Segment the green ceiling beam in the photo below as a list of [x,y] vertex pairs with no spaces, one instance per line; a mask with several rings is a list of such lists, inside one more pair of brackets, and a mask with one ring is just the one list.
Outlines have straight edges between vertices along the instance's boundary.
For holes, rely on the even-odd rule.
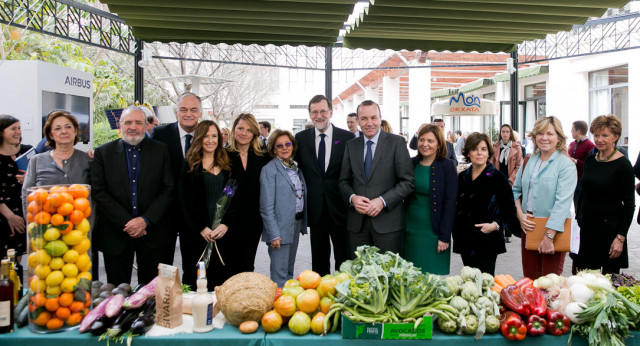
[[[253,25],[258,24],[262,26],[288,27],[297,28],[307,28],[330,29],[340,30],[343,26],[343,22],[313,21],[308,20],[302,21],[298,19],[293,20],[277,19],[262,19],[259,21],[249,18],[215,18],[215,24],[244,25]],[[213,22],[211,18],[187,16],[160,15],[132,14],[127,17],[131,23],[136,23],[141,20],[161,21],[163,24],[169,21],[203,23],[211,23]]]
[[208,9],[219,10],[250,11],[279,12],[285,12],[329,14],[344,13],[351,14],[353,7],[353,3],[349,4],[329,4],[321,2],[308,3],[300,2],[271,2],[267,5],[262,1],[257,1],[235,0],[234,1],[222,0],[215,1],[209,0],[190,0],[186,1],[164,0],[155,0],[151,1],[145,0],[104,0],[100,2],[108,5],[135,6],[163,8],[169,10],[176,8]]
[[[572,6],[581,7],[604,8],[620,8],[627,4],[630,0],[517,0],[518,4],[527,5],[540,5],[545,6],[568,7],[574,7]],[[513,4],[515,0],[483,0],[483,3],[506,4],[506,5]],[[474,3],[478,0],[436,0],[442,2],[455,2]]]
[[427,51],[431,50],[442,51],[463,51],[470,52],[474,51],[481,52],[510,52],[515,49],[515,45],[507,43],[464,42],[429,40],[415,40],[393,39],[365,38],[345,36],[343,40],[343,45],[348,48],[354,49],[358,48],[367,49],[385,49],[400,50],[404,49],[409,50],[418,50]]
[[[294,34],[290,27],[281,27],[257,25],[234,25],[211,23],[200,23],[192,22],[144,20],[131,20],[131,25],[137,28],[154,28],[161,27],[165,29],[190,30],[196,30],[216,32],[243,33],[251,34],[256,33],[282,35],[289,35],[293,34],[298,35],[327,37],[334,40],[337,35],[339,28],[335,29],[328,28],[324,29],[302,28],[297,28]],[[260,25],[260,22],[255,23]]]
[[215,36],[217,42],[233,42],[237,41],[250,42],[264,45],[272,43],[271,41],[280,42],[290,42],[289,45],[297,45],[301,44],[308,45],[316,45],[325,46],[333,44],[336,39],[332,37],[328,38],[290,35],[282,35],[249,33],[225,32],[220,32],[197,30],[183,30],[150,28],[139,28],[133,27],[133,33],[135,37],[148,42],[158,41],[163,42],[187,42],[187,38],[192,42],[211,42],[211,38]]

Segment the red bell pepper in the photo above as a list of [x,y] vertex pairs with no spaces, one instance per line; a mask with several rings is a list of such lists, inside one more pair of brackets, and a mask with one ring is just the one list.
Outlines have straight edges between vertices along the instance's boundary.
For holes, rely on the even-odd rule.
[[501,331],[503,335],[509,340],[522,340],[526,337],[527,331],[527,327],[524,323],[519,315],[513,312],[509,311],[501,316]]
[[546,313],[547,321],[548,321],[547,325],[547,329],[550,334],[557,336],[563,335],[568,333],[570,329],[570,319],[566,316],[564,316],[561,312],[550,309],[547,309]]
[[529,335],[534,336],[539,336],[544,334],[546,330],[547,325],[547,321],[542,317],[535,315],[531,315],[528,319],[527,327],[527,331]]
[[524,294],[520,288],[516,285],[510,285],[502,289],[500,295],[502,304],[507,308],[521,315],[526,316],[530,315],[531,311],[527,300]]
[[547,308],[546,300],[543,294],[538,288],[534,287],[527,287],[522,290],[531,310],[531,314],[543,317],[545,317],[545,315]]
[[529,287],[534,287],[533,285],[533,281],[529,278],[528,277],[524,277],[516,282],[514,285],[518,286],[521,290],[522,289]]

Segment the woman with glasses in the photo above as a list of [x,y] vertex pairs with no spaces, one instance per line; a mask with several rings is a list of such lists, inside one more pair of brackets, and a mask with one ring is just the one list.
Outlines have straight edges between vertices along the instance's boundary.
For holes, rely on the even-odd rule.
[[262,170],[260,177],[260,212],[263,222],[262,240],[269,246],[268,251],[271,260],[270,271],[272,280],[282,287],[286,281],[293,278],[294,267],[300,232],[306,235],[306,184],[302,173],[293,158],[297,149],[297,144],[292,134],[288,131],[277,129],[271,135],[268,142],[268,152],[273,158]]

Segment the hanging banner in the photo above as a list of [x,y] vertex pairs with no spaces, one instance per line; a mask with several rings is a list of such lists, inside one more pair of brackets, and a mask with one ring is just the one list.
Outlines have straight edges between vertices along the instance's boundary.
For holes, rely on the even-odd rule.
[[453,96],[448,100],[435,102],[432,106],[431,111],[432,116],[480,116],[493,115],[497,114],[497,104],[494,100],[482,99],[476,96],[466,96],[461,91],[457,96]]

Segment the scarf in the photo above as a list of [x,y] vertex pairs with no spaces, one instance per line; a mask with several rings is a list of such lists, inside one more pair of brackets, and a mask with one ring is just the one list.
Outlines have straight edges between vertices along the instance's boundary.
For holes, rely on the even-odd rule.
[[297,163],[291,158],[290,158],[287,160],[286,161],[279,158],[278,158],[280,161],[285,167],[285,168],[297,171]]
[[512,142],[511,140],[506,144],[501,140],[499,141],[500,145],[500,153],[499,162],[503,162],[504,164],[508,164],[508,160],[510,151],[512,146]]

